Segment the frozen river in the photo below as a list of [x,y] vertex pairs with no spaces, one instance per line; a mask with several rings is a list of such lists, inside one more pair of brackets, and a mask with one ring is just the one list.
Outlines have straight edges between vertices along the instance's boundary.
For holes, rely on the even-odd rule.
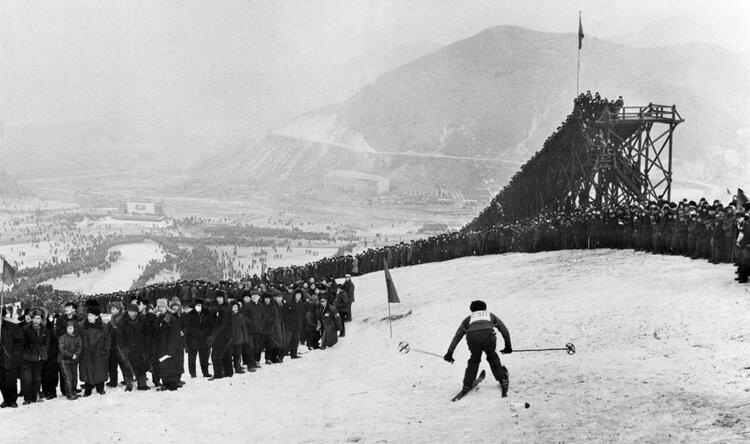
[[144,266],[150,261],[155,259],[160,261],[164,259],[165,253],[159,244],[152,242],[124,244],[113,247],[108,251],[120,251],[121,255],[117,261],[107,270],[96,270],[79,276],[69,274],[43,283],[50,284],[57,289],[78,292],[85,294],[92,294],[128,290],[132,284],[141,274]]

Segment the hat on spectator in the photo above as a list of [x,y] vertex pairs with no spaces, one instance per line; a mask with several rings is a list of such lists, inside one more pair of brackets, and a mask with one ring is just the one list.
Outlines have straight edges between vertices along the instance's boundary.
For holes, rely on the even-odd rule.
[[168,303],[167,299],[163,298],[160,298],[156,300],[156,307],[168,307]]

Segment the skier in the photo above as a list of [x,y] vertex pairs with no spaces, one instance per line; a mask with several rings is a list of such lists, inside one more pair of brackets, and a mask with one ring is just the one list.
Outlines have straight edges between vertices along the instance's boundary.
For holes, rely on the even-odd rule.
[[500,384],[502,392],[502,397],[506,397],[509,383],[507,368],[502,366],[496,351],[496,336],[494,328],[498,329],[503,337],[505,347],[502,351],[503,355],[512,353],[510,335],[505,325],[492,313],[487,311],[486,302],[479,300],[474,300],[470,305],[471,315],[465,318],[459,327],[444,357],[447,362],[454,363],[453,352],[463,336],[466,335],[469,349],[471,353],[465,373],[462,392],[469,392],[477,376],[480,361],[483,352],[485,353],[492,372],[495,378]]

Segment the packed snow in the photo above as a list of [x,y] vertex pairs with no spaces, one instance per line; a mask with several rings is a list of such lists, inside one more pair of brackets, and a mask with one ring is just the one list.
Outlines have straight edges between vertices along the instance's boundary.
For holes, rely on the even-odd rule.
[[[4,439],[10,442],[32,436],[37,440],[109,442],[280,442],[286,443],[379,442],[733,442],[750,438],[750,411],[747,400],[750,389],[747,350],[750,334],[746,316],[750,305],[750,287],[735,284],[731,267],[678,257],[609,250],[595,250],[474,257],[391,270],[402,304],[392,304],[394,314],[412,313],[393,323],[393,339],[389,338],[385,284],[382,271],[355,278],[356,300],[346,336],[332,349],[305,353],[302,359],[264,367],[256,373],[211,382],[183,375],[187,386],[176,392],[125,392],[121,388],[73,402],[62,399],[0,411]],[[460,388],[468,350],[463,340],[455,352],[455,365],[415,350],[419,349],[443,355],[472,299],[483,299],[510,329],[514,349],[563,346],[572,341],[578,350],[573,357],[562,352],[520,353],[500,356],[510,373],[510,396],[503,399],[484,359],[481,365],[489,374],[478,390],[455,404],[448,401]],[[413,349],[409,354],[399,353],[397,343],[407,340]]]
[[107,270],[95,269],[89,273],[69,274],[43,282],[52,285],[55,289],[78,292],[85,294],[105,293],[129,290],[134,280],[139,278],[145,266],[152,260],[163,261],[165,254],[163,248],[155,242],[148,241],[139,243],[122,244],[110,248],[107,252],[120,251],[121,255]]

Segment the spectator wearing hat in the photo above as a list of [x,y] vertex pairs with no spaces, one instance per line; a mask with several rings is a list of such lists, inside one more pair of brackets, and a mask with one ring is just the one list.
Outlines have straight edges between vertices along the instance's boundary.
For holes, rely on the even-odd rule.
[[319,312],[321,331],[321,349],[325,349],[334,345],[338,342],[338,331],[341,330],[342,326],[341,318],[333,305],[329,304],[327,295],[323,293],[320,297],[320,303]]
[[111,338],[100,316],[101,312],[98,305],[90,305],[87,310],[87,318],[78,325],[82,341],[82,352],[79,364],[80,378],[84,384],[84,397],[90,396],[94,387],[100,395],[105,394],[104,384],[108,376],[108,364],[111,345]]
[[139,313],[139,308],[137,304],[132,303],[127,306],[125,315],[120,318],[118,327],[116,330],[119,352],[123,362],[123,374],[126,386],[126,391],[131,391],[133,386],[133,379],[137,384],[137,390],[148,390],[146,375],[149,360],[146,346],[147,338],[151,333],[151,329],[145,316]]
[[742,284],[747,283],[750,276],[750,223],[747,218],[750,214],[750,202],[744,204],[742,212],[737,212],[738,228],[739,233],[736,241],[737,253],[737,259],[738,263],[737,272],[737,281]]
[[32,310],[30,314],[31,321],[23,327],[23,362],[21,366],[21,383],[24,400],[24,405],[36,402],[41,401],[38,397],[41,386],[41,380],[42,366],[48,355],[49,339],[49,335],[47,330],[42,324],[42,316],[41,312],[37,310]]
[[345,313],[342,317],[342,321],[347,322],[352,321],[351,308],[352,305],[355,301],[355,286],[353,282],[350,274],[346,274],[344,283],[342,284],[342,288],[347,294],[347,309]]
[[213,318],[204,307],[204,299],[198,298],[194,302],[193,309],[184,318],[186,346],[188,354],[188,367],[191,378],[196,378],[196,355],[199,360],[202,376],[209,378],[212,376],[209,372],[208,366],[211,347],[208,345],[207,340],[214,328],[213,322]]
[[285,305],[284,316],[284,326],[287,338],[286,350],[292,359],[298,359],[298,349],[300,341],[300,336],[303,325],[304,317],[306,309],[305,303],[302,299],[302,290],[298,289],[294,291],[293,299]]
[[70,400],[78,399],[78,395],[76,394],[74,389],[77,385],[78,381],[78,364],[82,351],[82,339],[77,333],[78,327],[75,321],[69,319],[65,326],[65,333],[59,339],[58,345],[60,366],[63,376],[61,387],[62,394]]
[[[123,310],[123,304],[119,301],[114,301],[109,304],[110,312],[110,321],[106,324],[106,328],[111,339],[110,355],[108,361],[108,367],[109,381],[105,386],[114,388],[118,386],[118,367],[122,371],[124,379],[127,371],[125,368],[123,359],[120,355],[117,340],[118,335],[116,331],[119,327],[120,321],[124,315]],[[131,385],[132,387],[132,373],[131,376]]]
[[184,369],[184,352],[181,327],[179,320],[168,308],[166,299],[158,299],[157,302],[156,322],[154,332],[155,349],[160,368],[160,375],[162,383],[160,390],[165,390],[174,391],[181,387],[180,379]]
[[216,306],[213,315],[213,321],[214,329],[212,333],[206,340],[208,345],[212,347],[211,358],[214,374],[210,380],[214,380],[233,376],[233,371],[231,333],[231,309],[228,304],[226,292],[221,289],[215,292]]

